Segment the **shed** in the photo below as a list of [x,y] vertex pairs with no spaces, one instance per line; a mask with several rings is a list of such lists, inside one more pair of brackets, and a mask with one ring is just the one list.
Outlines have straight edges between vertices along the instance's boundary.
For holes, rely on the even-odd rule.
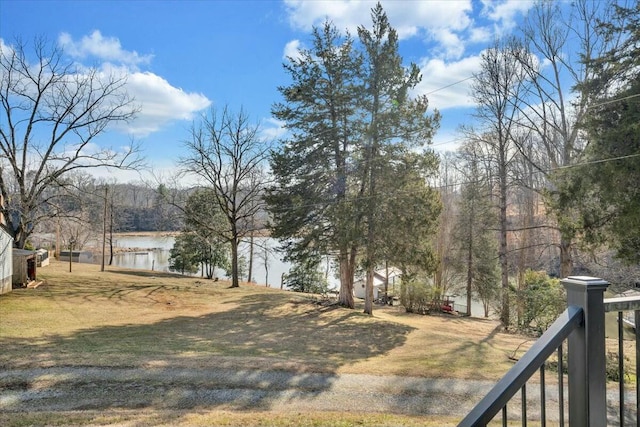
[[12,291],[12,285],[13,265],[12,261],[13,243],[13,239],[9,233],[0,225],[0,294],[6,293]]
[[49,251],[46,249],[38,249],[36,250],[37,256],[37,267],[41,267],[48,266],[50,262],[49,257]]
[[13,287],[22,287],[26,286],[31,282],[36,280],[37,252],[28,250],[18,249],[13,249]]
[[[373,294],[374,300],[377,300],[380,296],[384,294],[384,286],[386,279],[387,269],[381,269],[374,272],[374,281]],[[388,285],[390,288],[400,283],[401,275],[401,270],[391,266],[388,270]],[[365,279],[361,279],[354,282],[354,297],[364,299],[365,297]]]

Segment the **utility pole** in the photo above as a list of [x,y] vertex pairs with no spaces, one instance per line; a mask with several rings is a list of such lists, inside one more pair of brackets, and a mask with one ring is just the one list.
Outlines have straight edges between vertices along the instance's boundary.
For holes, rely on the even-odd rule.
[[106,239],[107,217],[107,208],[108,190],[108,186],[105,185],[104,205],[103,216],[103,234],[102,251],[101,268],[101,272],[104,272],[105,268],[105,257]]
[[72,270],[72,260],[73,248],[75,241],[75,240],[72,236],[69,241],[69,271],[71,274]]

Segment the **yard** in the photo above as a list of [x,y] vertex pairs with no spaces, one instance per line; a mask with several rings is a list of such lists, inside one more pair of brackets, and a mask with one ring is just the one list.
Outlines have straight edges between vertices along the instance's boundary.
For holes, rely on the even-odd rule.
[[[160,273],[112,268],[102,273],[96,265],[75,264],[70,274],[67,263],[54,262],[38,271],[44,283],[36,289],[16,290],[0,298],[0,424],[12,426],[40,424],[61,425],[307,425],[345,426],[350,425],[455,425],[461,416],[446,413],[448,405],[459,411],[472,407],[476,396],[453,391],[455,384],[492,384],[514,364],[510,358],[519,347],[518,356],[531,342],[521,336],[502,333],[496,321],[448,316],[422,316],[404,313],[401,307],[376,307],[373,318],[362,313],[360,308],[350,310],[319,303],[311,296],[250,285],[231,289],[227,283]],[[349,396],[365,396],[374,389],[395,398],[377,409]],[[417,384],[433,384],[431,395]],[[391,385],[388,379],[402,379],[402,387]],[[255,398],[247,400],[246,390]]]

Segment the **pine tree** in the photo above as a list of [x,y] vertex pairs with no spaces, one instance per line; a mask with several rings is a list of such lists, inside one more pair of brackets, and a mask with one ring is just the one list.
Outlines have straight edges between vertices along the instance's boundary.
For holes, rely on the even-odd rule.
[[472,294],[476,294],[482,302],[487,316],[489,305],[494,302],[498,295],[498,286],[499,278],[497,266],[497,243],[495,237],[496,217],[494,209],[491,203],[490,188],[487,179],[480,166],[479,154],[472,143],[462,147],[460,154],[464,170],[463,177],[464,183],[461,189],[461,195],[459,201],[459,213],[454,230],[454,238],[466,278],[466,289],[467,315],[471,315]]
[[333,25],[327,22],[322,29],[313,29],[313,49],[300,51],[300,58],[291,58],[284,66],[293,81],[289,86],[279,88],[285,102],[273,105],[272,112],[277,119],[284,121],[291,134],[280,151],[272,154],[271,167],[276,183],[268,193],[266,200],[273,217],[272,236],[283,241],[289,259],[300,264],[310,257],[325,253],[337,253],[340,272],[340,304],[353,308],[353,282],[358,244],[360,214],[357,210],[358,204],[354,202],[353,154],[360,139],[360,128],[357,106],[362,57],[353,49],[353,41],[349,36],[343,37]]
[[[290,58],[285,68],[293,80],[291,85],[279,88],[285,101],[274,105],[273,115],[284,122],[291,133],[280,151],[272,155],[271,166],[276,182],[266,199],[273,218],[272,235],[282,241],[291,261],[298,262],[328,253],[337,255],[340,272],[340,303],[353,308],[353,280],[357,262],[362,262],[366,266],[369,279],[365,312],[372,313],[372,277],[374,267],[385,260],[385,246],[380,233],[403,207],[402,203],[390,204],[386,199],[397,199],[404,193],[409,198],[408,187],[384,193],[384,187],[395,183],[392,177],[405,171],[400,165],[414,163],[413,156],[421,157],[419,174],[413,165],[397,182],[423,179],[421,187],[416,187],[421,195],[427,194],[424,208],[413,212],[404,210],[406,219],[415,214],[429,227],[432,222],[423,216],[437,209],[430,198],[434,195],[425,190],[424,175],[430,173],[436,165],[433,154],[414,155],[409,149],[428,143],[437,124],[439,115],[427,116],[427,100],[423,97],[411,99],[407,93],[421,80],[417,66],[404,67],[398,51],[398,35],[390,26],[380,4],[372,10],[373,32],[361,26],[358,30],[360,44],[356,45],[349,35],[343,37],[329,22],[321,30],[313,29],[313,49],[301,51],[298,58]],[[413,244],[409,238],[404,244]]]
[[365,215],[366,220],[364,265],[366,272],[365,312],[371,314],[373,301],[373,278],[376,265],[382,261],[383,255],[380,233],[383,227],[384,212],[379,207],[382,202],[379,188],[381,177],[386,173],[385,169],[410,146],[421,146],[429,142],[439,120],[439,114],[431,116],[426,115],[428,104],[426,97],[410,98],[408,92],[422,80],[418,67],[414,64],[404,68],[399,52],[397,32],[390,26],[387,16],[379,2],[373,9],[371,15],[373,25],[371,31],[361,25],[358,29],[359,39],[363,49],[365,71],[363,76],[364,86],[362,109],[367,121],[362,143],[361,192],[367,201]]

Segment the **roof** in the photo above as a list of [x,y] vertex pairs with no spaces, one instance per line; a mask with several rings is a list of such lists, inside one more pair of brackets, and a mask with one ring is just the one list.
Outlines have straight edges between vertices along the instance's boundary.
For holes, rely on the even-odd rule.
[[36,251],[21,249],[13,248],[13,255],[16,256],[27,257],[36,255]]
[[[386,278],[386,270],[385,268],[374,271],[374,282],[373,286],[380,288],[384,287],[384,283]],[[393,267],[389,267],[388,271],[390,280],[396,277],[400,277],[402,274],[400,269]],[[354,281],[354,285],[357,284],[361,284],[365,283],[365,279],[359,279]]]

